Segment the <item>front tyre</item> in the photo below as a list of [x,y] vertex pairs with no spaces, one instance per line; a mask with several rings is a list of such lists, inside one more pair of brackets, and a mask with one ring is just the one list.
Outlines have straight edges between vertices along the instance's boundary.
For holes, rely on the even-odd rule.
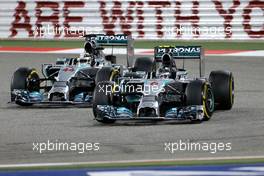
[[120,74],[119,71],[111,67],[103,67],[99,70],[98,71],[95,78],[95,84],[98,84],[99,82],[106,81],[116,81],[118,78]]
[[116,121],[114,120],[103,117],[100,117],[99,113],[98,115],[97,112],[97,105],[112,105],[112,92],[111,92],[114,86],[114,83],[109,81],[102,81],[104,82],[100,82],[96,85],[93,96],[93,113],[95,118],[98,122],[105,123],[113,123]]
[[[15,101],[15,96],[13,93],[13,92],[15,89],[29,91],[29,92],[38,91],[40,90],[40,80],[39,76],[36,71],[36,69],[32,69],[24,67],[20,67],[15,71],[11,80],[10,90],[11,92],[11,101]],[[28,104],[19,104],[22,105],[30,105]]]
[[213,71],[210,73],[209,80],[212,86],[213,91],[215,99],[216,107],[216,108],[220,110],[229,110],[232,108],[234,101],[234,79],[232,73],[233,72],[219,70],[217,71]]
[[188,106],[197,105],[201,105],[203,108],[204,115],[203,120],[209,120],[211,117],[214,111],[214,98],[212,89],[209,83],[199,80],[194,80],[189,83],[186,88],[186,105]]

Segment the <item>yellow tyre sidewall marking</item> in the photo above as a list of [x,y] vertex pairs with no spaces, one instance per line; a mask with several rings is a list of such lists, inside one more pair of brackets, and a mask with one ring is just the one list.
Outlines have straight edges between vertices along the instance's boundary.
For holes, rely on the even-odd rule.
[[[114,69],[111,74],[110,77],[110,79],[108,80],[113,81],[114,76],[115,76],[120,72],[116,69]],[[116,87],[118,87],[118,86],[115,82],[112,90],[112,93],[116,92],[115,91]]]
[[27,87],[29,87],[29,83],[28,80],[32,78],[33,74],[39,75],[38,74],[36,70],[37,69],[32,69],[32,70],[28,76],[27,79]]
[[34,69],[33,69],[28,76],[28,79],[32,79],[31,78],[33,74],[37,74],[38,75],[37,71]]
[[109,81],[113,81],[114,76],[118,74],[119,72],[119,71],[115,69],[116,70],[113,70],[110,76],[110,77]]

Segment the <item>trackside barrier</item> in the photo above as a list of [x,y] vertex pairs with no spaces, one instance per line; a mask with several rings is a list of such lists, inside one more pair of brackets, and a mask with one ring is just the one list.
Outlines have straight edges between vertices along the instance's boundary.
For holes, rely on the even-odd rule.
[[205,39],[209,40],[222,39],[239,39],[243,40],[254,39],[264,39],[264,1],[260,0],[163,0],[159,1],[155,0],[123,0],[121,1],[107,0],[19,0],[0,0],[0,38],[15,39],[68,39],[77,38],[83,34],[98,33],[116,34],[125,33],[131,35],[136,39]]

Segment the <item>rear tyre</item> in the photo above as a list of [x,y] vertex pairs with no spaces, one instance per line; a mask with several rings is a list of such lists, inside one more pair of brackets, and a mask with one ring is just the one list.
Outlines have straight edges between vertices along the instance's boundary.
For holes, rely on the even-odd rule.
[[232,73],[228,71],[224,71],[218,70],[220,71],[213,71],[210,73],[209,80],[212,86],[213,91],[215,99],[216,107],[216,109],[221,110],[228,110],[232,108],[234,101],[234,79]]
[[214,111],[214,98],[211,86],[207,83],[200,80],[194,80],[189,83],[186,88],[186,102],[187,106],[192,105],[201,105],[203,106],[204,116],[203,120],[209,120],[211,117]]
[[[10,90],[11,92],[11,101],[15,101],[15,96],[12,92],[14,91],[12,90],[18,89],[32,92],[33,91],[39,91],[40,87],[40,82],[39,77],[35,69],[31,69],[23,67],[19,68],[15,71],[11,80]],[[26,104],[20,103],[20,105],[27,106],[32,104]]]
[[[113,123],[116,121],[114,120],[103,117],[100,117],[97,113],[97,105],[112,105],[113,103],[112,104],[111,90],[113,89],[114,85],[114,83],[109,81],[105,81],[103,82],[99,82],[96,86],[94,91],[93,100],[93,113],[95,118],[98,122],[105,123]],[[109,91],[110,89],[110,93],[108,92],[106,92],[106,90]]]

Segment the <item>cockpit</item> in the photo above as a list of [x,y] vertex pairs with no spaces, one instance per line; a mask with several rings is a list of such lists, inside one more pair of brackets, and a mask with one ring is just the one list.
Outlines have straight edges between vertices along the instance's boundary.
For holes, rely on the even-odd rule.
[[170,78],[175,79],[176,77],[177,69],[175,61],[169,53],[165,53],[161,58],[161,62],[158,63],[158,76],[161,78]]

